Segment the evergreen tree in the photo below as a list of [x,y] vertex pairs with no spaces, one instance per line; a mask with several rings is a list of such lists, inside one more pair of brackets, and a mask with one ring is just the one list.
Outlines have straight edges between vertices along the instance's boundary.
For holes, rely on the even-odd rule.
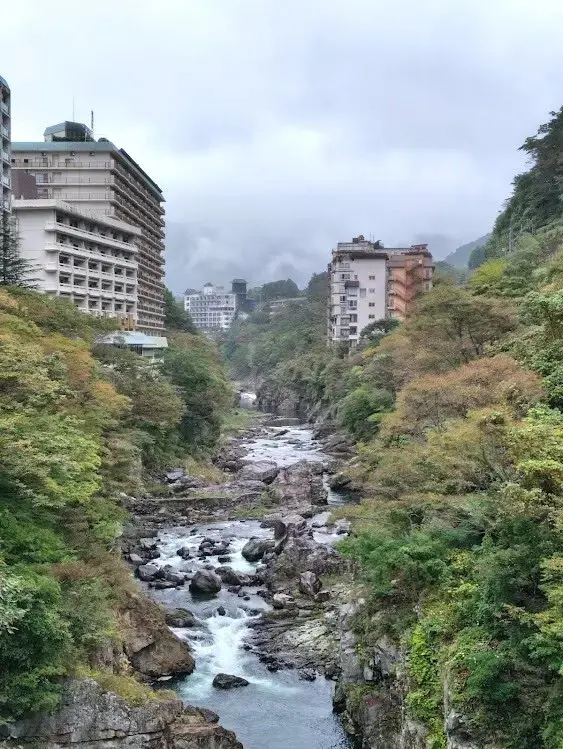
[[33,265],[27,260],[21,257],[19,250],[19,237],[13,220],[6,212],[2,212],[2,216],[0,219],[0,285],[18,286],[31,288],[35,286],[35,280],[30,276],[33,272]]
[[169,289],[165,288],[164,291],[165,313],[165,328],[169,330],[177,330],[190,333],[197,333],[197,330],[188,311],[185,311],[180,303],[178,303]]

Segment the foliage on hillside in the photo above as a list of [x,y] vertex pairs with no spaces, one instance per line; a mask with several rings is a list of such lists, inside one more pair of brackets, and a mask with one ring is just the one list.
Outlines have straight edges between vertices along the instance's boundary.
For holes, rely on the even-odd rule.
[[517,237],[527,233],[533,233],[562,220],[563,170],[561,155],[563,147],[563,106],[558,111],[550,113],[551,119],[539,127],[536,134],[527,138],[520,149],[529,156],[530,169],[516,176],[513,182],[513,191],[504,208],[496,219],[492,234],[485,245],[472,251],[468,264],[470,269],[475,269],[488,260],[503,256],[509,245],[509,235]]
[[58,677],[75,672],[108,637],[116,635],[112,610],[128,579],[113,548],[124,516],[117,500],[119,491],[136,491],[146,469],[156,470],[212,445],[218,434],[218,423],[233,398],[211,345],[201,337],[188,334],[176,335],[162,365],[151,365],[128,351],[94,345],[95,335],[108,329],[107,321],[81,314],[70,304],[23,289],[2,288],[0,296],[0,600],[0,722],[58,704]]
[[[368,652],[382,634],[390,634],[406,648],[410,687],[407,703],[408,714],[428,726],[428,747],[446,747],[444,704],[462,716],[476,746],[559,749],[563,746],[563,245],[561,212],[563,109],[522,147],[533,158],[530,171],[516,178],[514,192],[497,221],[492,236],[465,288],[443,281],[419,300],[411,317],[396,330],[386,330],[379,322],[364,337],[362,347],[350,356],[324,346],[323,311],[312,304],[254,324],[245,343],[245,326],[238,329],[239,340],[257,357],[243,356],[238,361],[280,388],[295,392],[302,404],[322,404],[359,442],[356,478],[364,483],[366,497],[360,505],[343,509],[355,521],[355,533],[341,548],[354,559],[366,589],[367,606],[357,621],[361,652]],[[523,226],[511,253],[502,252],[511,223]],[[240,351],[232,342],[231,361]]]

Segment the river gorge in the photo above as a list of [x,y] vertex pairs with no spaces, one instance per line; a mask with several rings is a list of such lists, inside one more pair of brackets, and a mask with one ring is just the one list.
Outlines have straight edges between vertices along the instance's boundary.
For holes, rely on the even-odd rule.
[[[260,510],[253,509],[254,518],[238,518],[237,500],[231,503],[224,519],[213,518],[225,514],[222,506],[207,514],[203,506],[200,512],[202,523],[162,522],[155,538],[143,538],[141,546],[152,548],[153,566],[185,576],[186,584],[170,587],[150,581],[143,583],[152,598],[169,611],[188,610],[194,616],[187,622],[169,620],[171,624],[191,626],[172,626],[174,633],[190,645],[197,665],[193,673],[165,684],[173,687],[185,702],[218,712],[222,726],[233,731],[246,749],[339,749],[352,746],[332,707],[334,681],[324,675],[325,658],[317,654],[319,643],[309,643],[308,639],[323,638],[324,626],[317,630],[316,623],[319,616],[333,632],[337,617],[336,606],[303,600],[284,609],[272,609],[272,593],[283,586],[273,579],[267,586],[262,559],[250,561],[243,556],[243,549],[251,538],[275,543],[273,523],[260,517]],[[263,517],[294,515],[296,509],[302,509],[306,519],[301,518],[303,536],[320,548],[331,547],[345,533],[345,524],[327,526],[330,507],[342,504],[344,497],[328,489],[325,470],[330,459],[314,439],[311,428],[277,419],[276,424],[254,427],[254,432],[237,441],[237,448],[246,466],[273,464],[277,470],[311,463],[320,473],[326,505],[298,508],[281,505],[263,509]],[[224,577],[221,589],[212,596],[190,591],[188,583],[199,571],[217,571]],[[283,614],[284,646],[275,656],[268,650],[272,640],[263,619]],[[222,673],[243,678],[249,683],[243,688],[224,690],[212,686],[213,678]],[[185,510],[181,499],[174,499],[189,516],[189,490]],[[221,554],[206,553],[212,544],[218,546]],[[333,651],[327,660],[334,666],[337,653]],[[292,635],[299,633],[292,653]],[[307,652],[311,644],[313,654]]]

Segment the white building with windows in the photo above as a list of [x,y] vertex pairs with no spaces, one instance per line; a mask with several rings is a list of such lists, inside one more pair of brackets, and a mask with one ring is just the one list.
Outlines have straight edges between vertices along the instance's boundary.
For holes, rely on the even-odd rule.
[[215,286],[208,282],[201,291],[187,290],[184,299],[184,307],[189,313],[196,327],[202,330],[210,331],[229,329],[236,315],[237,295],[231,291],[226,291],[223,286]]
[[88,214],[62,201],[50,199],[14,199],[13,212],[20,241],[20,255],[31,263],[38,290],[72,301],[78,309],[93,315],[116,318],[123,329],[134,330],[137,323],[137,308],[138,258],[141,230],[114,218]]
[[11,98],[10,89],[6,80],[0,75],[0,220],[4,219],[6,214],[10,214],[11,204],[11,124],[10,120],[11,114],[11,108],[10,104]]
[[350,242],[341,242],[333,252],[332,262],[329,266],[330,297],[329,302],[329,340],[333,342],[345,341],[352,346],[357,345],[361,331],[370,323],[385,317],[387,310],[386,294],[387,274],[386,266],[387,254],[384,250],[376,249],[373,243],[366,240],[361,236]]

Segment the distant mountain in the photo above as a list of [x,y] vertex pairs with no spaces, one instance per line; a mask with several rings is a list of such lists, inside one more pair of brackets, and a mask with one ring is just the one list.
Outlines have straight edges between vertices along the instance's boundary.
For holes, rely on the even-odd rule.
[[445,262],[454,267],[459,269],[463,269],[467,267],[470,255],[475,248],[483,246],[487,242],[491,235],[490,233],[459,247],[444,258]]

